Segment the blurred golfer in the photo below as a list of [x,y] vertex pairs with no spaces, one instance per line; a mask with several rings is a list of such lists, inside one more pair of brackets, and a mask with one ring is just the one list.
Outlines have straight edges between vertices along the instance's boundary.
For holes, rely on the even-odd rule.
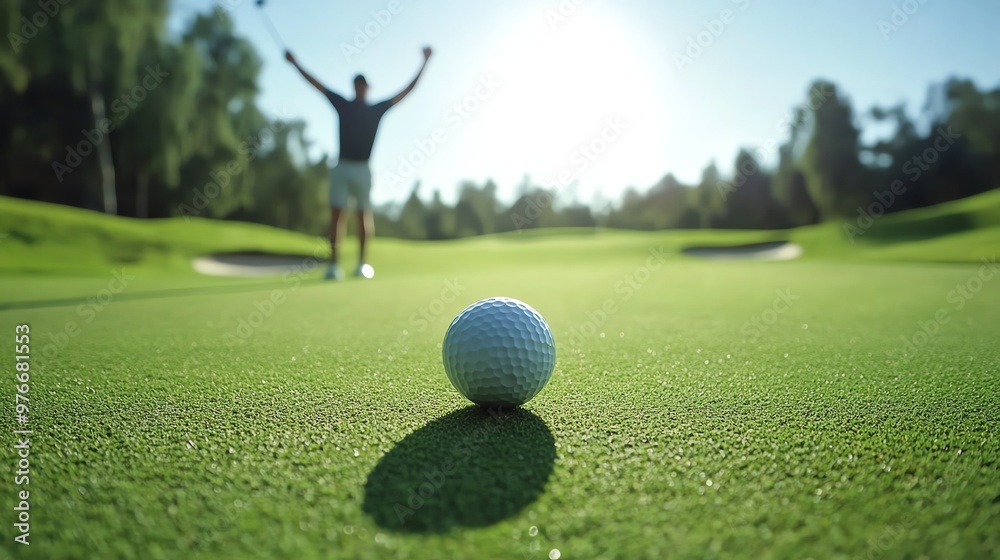
[[331,259],[324,277],[329,280],[342,280],[343,275],[338,262],[340,240],[344,237],[345,214],[350,197],[355,200],[358,223],[358,235],[360,248],[358,265],[354,272],[355,276],[369,278],[373,276],[373,270],[366,262],[367,239],[375,233],[370,198],[372,179],[369,161],[380,120],[388,109],[406,97],[416,85],[432,53],[428,46],[423,51],[424,62],[417,74],[405,89],[390,99],[371,105],[366,102],[368,84],[364,76],[359,74],[354,79],[355,98],[350,101],[324,86],[300,66],[291,52],[286,51],[285,57],[301,74],[305,79],[329,99],[339,116],[339,135],[340,151],[338,163],[332,171],[329,192],[329,202],[331,209],[331,220],[329,231]]

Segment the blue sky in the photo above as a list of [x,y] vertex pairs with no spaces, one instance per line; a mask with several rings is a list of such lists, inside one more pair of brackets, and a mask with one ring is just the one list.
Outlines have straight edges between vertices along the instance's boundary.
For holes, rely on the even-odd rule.
[[[558,187],[562,196],[581,200],[616,199],[630,186],[645,190],[670,171],[686,182],[696,182],[706,164],[713,160],[727,173],[740,147],[760,147],[785,140],[781,125],[815,78],[830,79],[849,95],[856,110],[906,101],[913,115],[921,108],[929,85],[954,75],[974,79],[981,88],[1000,86],[1000,4],[993,0],[797,0],[724,0],[673,2],[658,0],[509,0],[502,2],[387,0],[269,0],[265,8],[300,63],[329,87],[350,97],[353,75],[366,74],[375,100],[393,96],[419,69],[421,46],[432,45],[435,53],[417,89],[384,117],[372,159],[375,202],[403,201],[417,179],[425,196],[439,189],[446,200],[454,199],[459,182],[495,180],[504,199],[512,199],[527,174],[534,183]],[[337,154],[335,114],[327,101],[298,76],[269,35],[252,0],[216,0],[231,12],[239,33],[253,41],[264,60],[259,103],[265,113],[306,120],[315,153]],[[171,18],[174,26],[214,3],[176,0]]]

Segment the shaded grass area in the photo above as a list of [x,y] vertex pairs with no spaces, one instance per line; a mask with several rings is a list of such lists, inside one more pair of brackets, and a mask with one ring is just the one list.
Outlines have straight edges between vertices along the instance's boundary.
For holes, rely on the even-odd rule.
[[401,440],[378,463],[367,478],[362,509],[379,527],[406,532],[446,532],[454,529],[487,527],[514,515],[535,502],[542,493],[552,471],[556,455],[554,438],[543,420],[525,409],[493,410],[470,406],[434,420]]
[[1000,191],[991,191],[981,195],[941,205],[895,214],[887,215],[879,219],[877,227],[873,225],[867,235],[872,241],[882,243],[929,239],[979,229],[994,228],[1000,225]]

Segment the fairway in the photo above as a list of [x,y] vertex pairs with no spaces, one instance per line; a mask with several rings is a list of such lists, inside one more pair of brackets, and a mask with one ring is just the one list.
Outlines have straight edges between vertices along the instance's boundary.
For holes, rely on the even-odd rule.
[[[249,280],[202,278],[182,268],[115,265],[61,277],[6,274],[0,324],[5,333],[30,323],[33,355],[30,396],[32,544],[19,558],[219,558],[435,558],[814,557],[818,558],[991,557],[1000,547],[998,336],[1000,329],[1000,278],[994,265],[974,261],[948,264],[807,258],[779,263],[701,261],[678,252],[679,233],[606,233],[492,237],[463,242],[420,244],[380,241],[375,280],[323,283],[318,268],[283,278]],[[521,410],[497,413],[472,407],[450,384],[441,364],[441,340],[452,317],[473,301],[496,294],[522,299],[543,314],[555,334],[558,360],[550,383]],[[115,270],[131,276],[123,291],[105,294]],[[16,503],[11,485],[4,485],[0,502]],[[3,398],[13,404],[13,384],[6,383]]]

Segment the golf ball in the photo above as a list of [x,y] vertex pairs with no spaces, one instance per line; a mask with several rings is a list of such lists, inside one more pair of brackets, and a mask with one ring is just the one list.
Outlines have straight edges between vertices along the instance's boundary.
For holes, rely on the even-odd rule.
[[522,405],[538,394],[551,376],[555,362],[555,344],[550,328],[538,312],[523,302],[507,297],[493,297],[476,302],[465,309],[454,319],[446,332],[442,348],[444,366],[451,383],[468,399],[482,406],[507,407]]

